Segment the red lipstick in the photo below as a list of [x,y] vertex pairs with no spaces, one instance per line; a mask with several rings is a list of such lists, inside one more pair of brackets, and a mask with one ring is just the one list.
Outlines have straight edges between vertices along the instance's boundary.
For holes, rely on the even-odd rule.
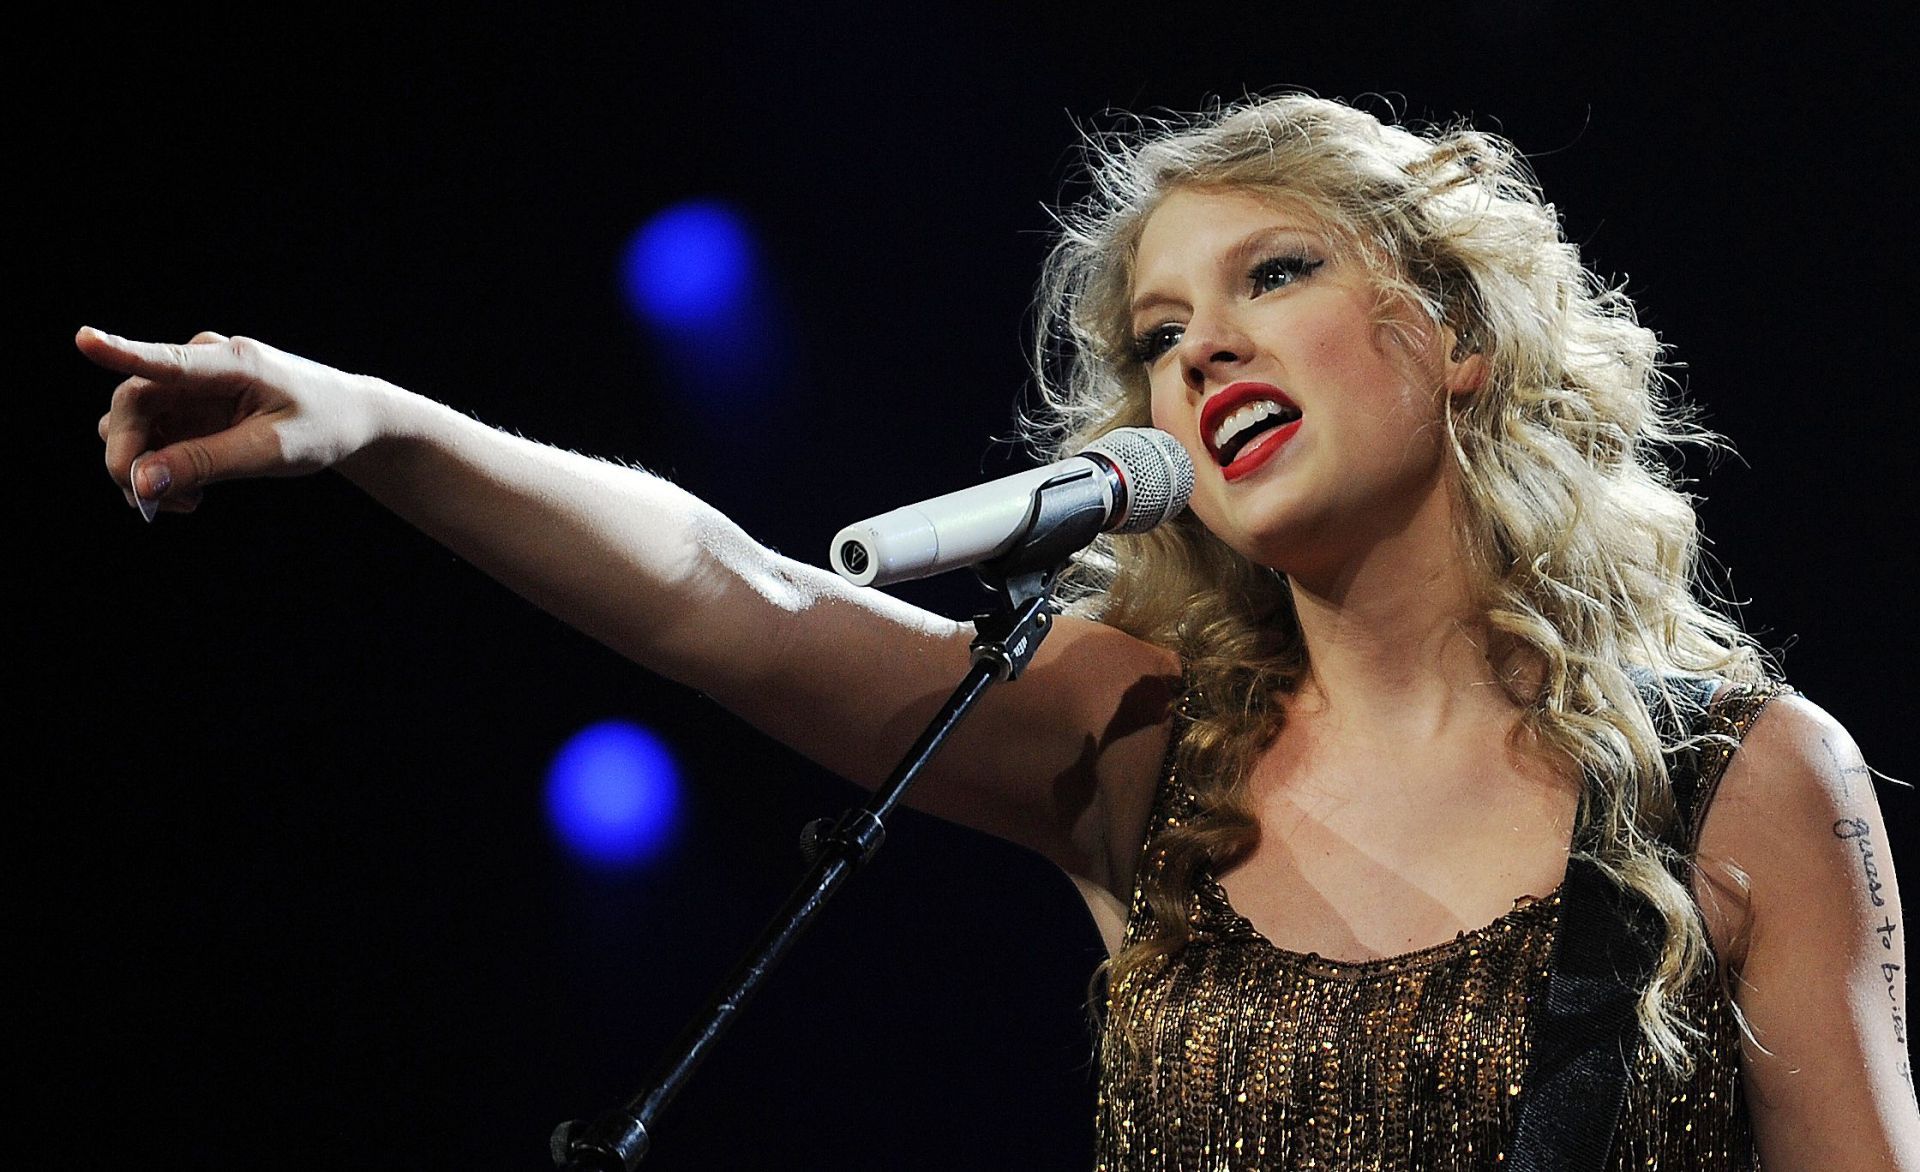
[[1299,430],[1302,420],[1298,418],[1261,434],[1248,443],[1222,471],[1223,479],[1230,482],[1248,475],[1263,465],[1283,448]]
[[[1203,405],[1200,417],[1201,439],[1216,463],[1223,464],[1223,478],[1232,481],[1249,474],[1273,456],[1298,432],[1301,421],[1299,407],[1288,395],[1272,385],[1254,382],[1239,382],[1230,385],[1207,400]],[[1222,450],[1213,442],[1220,425],[1235,411],[1253,402],[1271,402],[1286,409],[1296,417],[1257,435],[1234,453],[1230,462],[1222,460]]]

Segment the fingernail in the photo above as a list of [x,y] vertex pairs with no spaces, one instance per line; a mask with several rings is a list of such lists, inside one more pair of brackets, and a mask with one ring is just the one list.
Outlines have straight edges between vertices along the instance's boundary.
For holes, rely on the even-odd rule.
[[139,509],[145,521],[151,523],[159,510],[159,498],[165,494],[171,483],[170,471],[164,463],[157,463],[147,477],[147,492],[143,494],[141,486],[142,457],[135,460],[130,473],[130,480]]

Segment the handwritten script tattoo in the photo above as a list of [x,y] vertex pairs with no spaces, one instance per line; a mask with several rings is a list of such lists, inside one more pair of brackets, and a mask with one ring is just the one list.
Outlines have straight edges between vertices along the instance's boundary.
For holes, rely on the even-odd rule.
[[[1871,840],[1871,827],[1864,819],[1842,818],[1833,823],[1833,834],[1844,841],[1852,841],[1858,850],[1871,901],[1874,906],[1884,908],[1886,903]],[[1889,1000],[1889,1008],[1896,1042],[1903,1047],[1907,1044],[1906,1023],[1901,1008],[1902,965],[1888,959],[1879,965]],[[1870,928],[1885,953],[1895,952],[1895,938],[1900,926],[1884,913],[1882,922]],[[1903,1055],[1899,1067],[1900,1076],[1912,1087],[1913,1083],[1910,1069]]]
[[1900,1008],[1898,996],[1901,965],[1888,962],[1880,965],[1891,1005],[1891,1014],[1894,1027],[1896,1041],[1904,1045],[1906,1041],[1905,1021]]
[[1875,907],[1885,907],[1885,902],[1881,894],[1883,888],[1870,839],[1870,827],[1864,819],[1842,818],[1834,822],[1833,833],[1841,839],[1854,841],[1861,856],[1863,869],[1868,882],[1869,898]]

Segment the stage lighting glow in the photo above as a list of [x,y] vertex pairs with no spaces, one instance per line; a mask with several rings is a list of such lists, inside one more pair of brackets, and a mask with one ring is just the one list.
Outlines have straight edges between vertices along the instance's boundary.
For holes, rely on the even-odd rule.
[[678,772],[669,750],[654,734],[628,721],[610,720],[584,728],[565,743],[552,761],[547,782],[547,807],[550,824],[565,847],[578,858],[592,864],[617,867],[638,864],[656,855],[669,841],[679,801]]
[[689,201],[663,209],[639,228],[629,242],[622,266],[624,289],[633,310],[658,328],[670,330],[702,329],[740,314],[751,299],[755,262],[750,229],[741,214],[725,204],[712,201]]

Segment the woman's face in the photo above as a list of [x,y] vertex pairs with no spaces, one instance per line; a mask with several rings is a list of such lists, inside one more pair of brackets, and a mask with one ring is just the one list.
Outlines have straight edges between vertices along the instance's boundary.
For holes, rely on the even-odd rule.
[[1292,574],[1335,573],[1387,537],[1453,541],[1443,414],[1448,393],[1465,393],[1477,379],[1479,358],[1456,363],[1446,352],[1452,341],[1410,307],[1399,331],[1379,321],[1377,294],[1363,263],[1335,252],[1332,239],[1310,219],[1240,190],[1188,188],[1171,192],[1150,216],[1139,242],[1130,309],[1136,356],[1150,381],[1153,423],[1181,440],[1197,467],[1192,509],[1211,530],[1244,556]]

